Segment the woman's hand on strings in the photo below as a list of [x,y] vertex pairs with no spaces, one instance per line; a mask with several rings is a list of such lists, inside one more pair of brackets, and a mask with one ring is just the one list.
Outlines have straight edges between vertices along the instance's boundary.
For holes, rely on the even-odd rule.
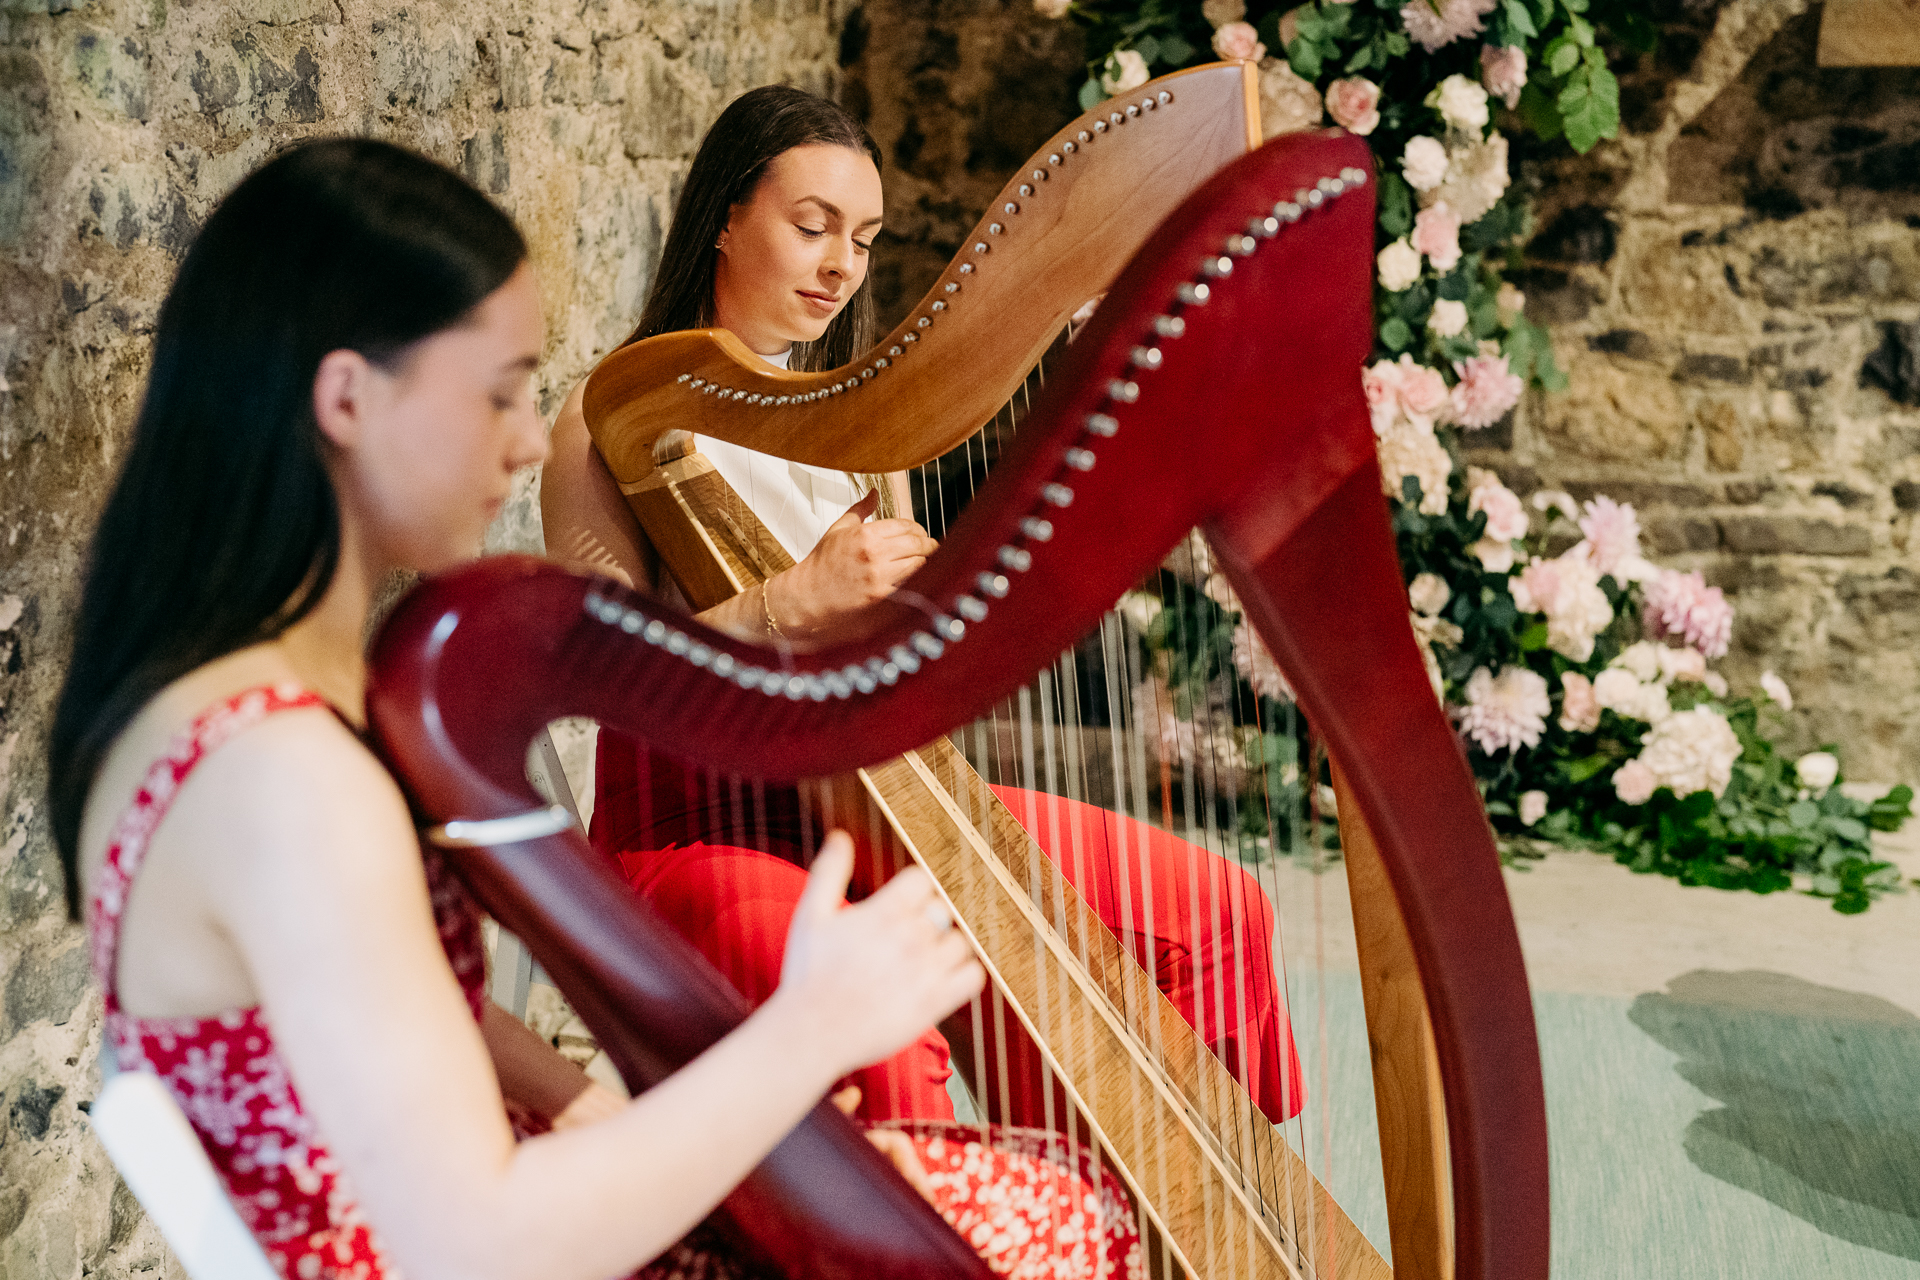
[[864,496],[830,526],[815,549],[796,566],[767,580],[767,612],[782,631],[805,632],[845,613],[889,596],[939,545],[912,519],[896,518],[868,521],[881,497],[877,489]]
[[[863,1131],[870,1143],[886,1157],[909,1184],[930,1204],[935,1203],[934,1190],[914,1143],[908,1135],[895,1129],[863,1127]],[[844,1114],[852,1118],[862,1099],[862,1091],[856,1084],[829,1095],[833,1104]]]
[[851,841],[843,832],[835,832],[824,842],[792,919],[777,999],[785,1001],[818,1036],[818,1046],[837,1075],[884,1060],[982,990],[986,976],[922,870],[908,868],[858,905],[845,906],[844,895],[854,861]]

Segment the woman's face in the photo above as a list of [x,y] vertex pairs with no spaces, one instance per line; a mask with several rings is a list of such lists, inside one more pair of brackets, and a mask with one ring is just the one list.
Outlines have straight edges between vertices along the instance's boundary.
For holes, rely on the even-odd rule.
[[329,354],[316,381],[316,409],[323,431],[338,445],[330,464],[345,516],[355,521],[366,551],[385,565],[433,573],[478,553],[486,529],[508,499],[516,470],[543,461],[547,450],[545,426],[535,402],[530,379],[541,353],[543,329],[536,279],[526,263],[477,306],[466,322],[417,341],[390,369],[371,365],[350,351]]
[[827,143],[791,148],[773,159],[749,200],[734,207],[720,241],[714,287],[716,324],[733,332],[760,356],[777,355],[796,342],[817,340],[865,279],[869,250],[882,221],[883,197],[878,171],[866,152]]

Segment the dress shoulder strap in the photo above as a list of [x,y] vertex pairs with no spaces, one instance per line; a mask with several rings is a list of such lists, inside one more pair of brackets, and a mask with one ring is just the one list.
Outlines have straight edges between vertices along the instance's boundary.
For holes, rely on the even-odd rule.
[[133,879],[137,875],[155,830],[165,817],[178,790],[199,763],[225,743],[275,712],[328,706],[320,696],[293,683],[247,688],[206,709],[174,736],[164,754],[151,765],[135,795],[113,828],[87,916],[94,968],[103,988],[108,1012],[118,1011],[115,969],[120,920]]

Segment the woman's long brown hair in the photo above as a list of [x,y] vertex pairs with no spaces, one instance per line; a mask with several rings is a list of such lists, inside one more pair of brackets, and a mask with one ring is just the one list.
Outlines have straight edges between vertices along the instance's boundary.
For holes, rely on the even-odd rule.
[[[794,147],[821,144],[841,146],[867,154],[879,170],[881,152],[866,128],[840,105],[786,85],[768,85],[747,92],[732,102],[710,127],[695,156],[676,205],[662,257],[640,319],[628,343],[674,331],[713,327],[717,241],[727,225],[733,208],[750,200],[772,160]],[[794,343],[788,367],[802,373],[841,367],[872,345],[875,319],[870,276],[816,341]],[[895,515],[893,488],[880,476],[856,475],[858,486],[880,490],[880,516]]]

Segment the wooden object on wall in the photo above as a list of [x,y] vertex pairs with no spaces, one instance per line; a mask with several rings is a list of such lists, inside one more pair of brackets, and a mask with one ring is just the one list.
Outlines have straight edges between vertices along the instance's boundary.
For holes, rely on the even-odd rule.
[[1348,877],[1368,1035],[1395,1276],[1402,1280],[1454,1280],[1454,1260],[1444,1099],[1433,1035],[1414,953],[1376,844],[1336,762],[1333,771],[1343,859]]
[[1820,27],[1817,60],[1820,67],[1887,67],[1920,66],[1920,0],[1827,0]]

